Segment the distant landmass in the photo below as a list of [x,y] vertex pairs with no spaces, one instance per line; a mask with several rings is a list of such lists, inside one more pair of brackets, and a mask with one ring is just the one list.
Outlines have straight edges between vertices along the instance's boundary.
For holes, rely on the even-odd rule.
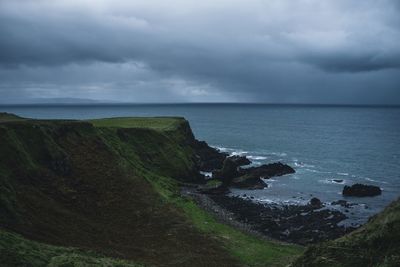
[[111,103],[120,103],[120,102],[105,100],[99,100],[83,98],[24,98],[26,99],[16,100],[17,99],[10,100],[6,102],[0,100],[0,105],[15,105],[22,104],[20,105],[31,104],[90,104]]

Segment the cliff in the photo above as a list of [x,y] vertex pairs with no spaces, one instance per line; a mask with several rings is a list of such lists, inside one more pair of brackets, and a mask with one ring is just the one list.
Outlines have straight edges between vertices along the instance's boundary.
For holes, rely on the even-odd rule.
[[225,225],[220,224],[190,201],[179,196],[179,182],[203,182],[198,170],[199,157],[196,153],[196,141],[187,121],[182,118],[120,118],[84,121],[52,120],[30,120],[7,114],[0,114],[0,262],[5,266],[75,266],[79,265],[104,266],[285,266],[303,250],[299,247],[256,239]]

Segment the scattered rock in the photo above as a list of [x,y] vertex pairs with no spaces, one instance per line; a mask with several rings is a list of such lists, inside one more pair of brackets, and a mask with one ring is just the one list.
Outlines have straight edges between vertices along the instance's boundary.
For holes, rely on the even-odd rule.
[[245,156],[233,155],[235,156],[230,156],[229,159],[235,163],[238,167],[241,166],[243,166],[251,164],[251,161]]
[[247,189],[262,189],[268,187],[268,186],[262,179],[253,177],[252,178],[248,178],[238,177],[233,180],[231,185],[238,188]]
[[245,176],[244,175],[252,177],[262,178],[267,179],[276,176],[280,176],[288,174],[295,173],[294,169],[288,165],[278,162],[279,163],[266,164],[256,167],[245,168],[240,168],[239,172],[241,176]]
[[222,169],[214,171],[211,177],[221,180],[223,184],[227,186],[231,183],[233,179],[239,176],[240,174],[238,170],[238,166],[235,160],[234,160],[229,157],[228,157],[224,160],[223,164]]
[[341,211],[325,209],[317,210],[311,205],[279,205],[257,203],[250,200],[237,197],[231,197],[224,195],[210,195],[210,198],[219,205],[234,214],[236,219],[244,223],[251,225],[252,228],[270,237],[278,239],[283,241],[301,244],[308,244],[337,238],[355,229],[352,227],[339,226],[338,223],[347,218]]
[[207,194],[212,195],[226,194],[230,192],[228,188],[224,186],[217,186],[219,187],[207,188],[203,188],[198,190],[199,193]]
[[312,207],[317,209],[322,208],[322,205],[323,207],[321,200],[315,197],[310,200],[310,204]]
[[343,195],[346,196],[367,197],[380,195],[382,192],[380,188],[376,186],[370,185],[359,184],[355,184],[351,186],[345,186],[342,192]]
[[193,147],[197,156],[197,164],[200,171],[209,172],[222,168],[224,160],[228,155],[227,153],[223,153],[219,151],[219,150],[209,146],[205,141],[202,141],[194,140]]

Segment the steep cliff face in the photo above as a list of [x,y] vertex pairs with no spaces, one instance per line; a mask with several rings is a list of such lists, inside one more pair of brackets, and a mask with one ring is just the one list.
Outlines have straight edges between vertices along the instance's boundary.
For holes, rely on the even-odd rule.
[[[105,121],[82,122],[76,121],[50,121],[20,120],[16,118],[0,121],[0,227],[3,233],[12,232],[17,233],[28,239],[59,246],[76,247],[95,251],[103,255],[131,260],[141,263],[160,266],[234,266],[238,264],[223,247],[220,242],[195,229],[176,207],[164,201],[154,186],[161,177],[172,177],[182,181],[195,181],[199,179],[193,150],[190,145],[194,138],[186,121],[175,117],[170,126],[148,122],[149,127],[134,125],[127,127],[112,127],[100,124]],[[6,234],[1,234],[2,238],[6,236],[11,243],[0,247],[2,256],[9,255],[1,261],[12,259],[11,251],[5,248],[19,238],[11,238]],[[174,180],[168,180],[167,187]]]
[[333,266],[350,267],[357,266],[380,267],[400,266],[400,198],[391,204],[382,212],[371,218],[368,223],[359,229],[343,237],[336,240],[309,247],[306,252],[292,265],[296,267],[306,267]]

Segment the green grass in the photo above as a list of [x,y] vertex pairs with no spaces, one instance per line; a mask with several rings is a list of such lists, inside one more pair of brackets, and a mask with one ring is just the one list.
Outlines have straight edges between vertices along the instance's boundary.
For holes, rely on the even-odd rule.
[[[156,266],[249,266],[285,266],[303,251],[301,247],[257,239],[226,225],[217,222],[214,218],[191,201],[179,196],[179,181],[193,181],[197,173],[194,161],[195,156],[192,147],[193,136],[187,121],[181,118],[115,118],[85,122],[73,121],[10,121],[0,124],[0,146],[2,150],[0,157],[0,227],[21,233],[23,237],[3,231],[0,235],[1,255],[0,262],[15,261],[11,266],[129,266],[127,262],[110,259],[103,256],[121,258]],[[66,247],[79,247],[84,250],[70,249]],[[72,172],[64,172],[64,167],[68,167]],[[91,253],[86,250],[93,250],[100,254]],[[53,244],[57,246],[44,245],[44,243]],[[25,263],[31,261],[31,265]]]
[[[112,147],[118,147],[120,153],[123,158],[128,160],[140,173],[140,175],[150,181],[157,192],[168,202],[180,208],[191,223],[199,230],[221,242],[227,251],[243,264],[247,266],[286,266],[303,252],[304,248],[296,245],[283,244],[278,242],[262,240],[251,236],[224,224],[217,222],[214,217],[196,205],[193,201],[185,199],[179,196],[179,187],[175,180],[162,174],[171,173],[162,168],[162,171],[155,174],[153,169],[149,170],[144,167],[139,169],[134,155],[147,153],[144,150],[139,153],[131,152],[145,142],[147,147],[150,141],[144,142],[138,133],[131,136],[137,141],[136,145],[131,139],[126,141],[132,145],[121,145],[118,141],[114,141]],[[166,162],[180,153],[185,154],[185,151],[176,151],[180,144],[175,143],[174,150],[168,149],[162,149],[167,153],[161,162]],[[122,125],[136,125],[128,121],[132,120],[135,121],[135,118],[124,118]],[[148,128],[145,124],[146,120],[152,121],[154,119],[140,119],[143,128]],[[113,127],[120,127],[122,122],[118,120],[112,123]],[[164,152],[158,151],[157,147],[153,147],[149,151],[156,151],[158,155]],[[174,164],[167,164],[170,166],[178,166],[183,160],[179,160]],[[215,186],[218,182],[210,181],[209,186]],[[182,166],[179,168],[181,172],[186,166]],[[112,140],[109,135],[106,140]],[[148,132],[147,137],[153,134]],[[97,126],[105,124],[94,124]],[[109,134],[108,130],[103,130]],[[152,157],[153,162],[156,157]],[[168,131],[173,130],[169,127]],[[179,124],[174,126],[178,128]],[[182,123],[179,119],[177,122]],[[159,139],[161,137],[153,137]]]
[[20,120],[24,120],[24,119],[20,117],[13,114],[8,113],[4,112],[0,112],[0,122],[16,121]]
[[262,240],[246,234],[227,225],[219,223],[215,220],[215,218],[200,208],[193,202],[181,200],[176,202],[185,212],[197,228],[213,236],[216,236],[219,240],[223,242],[227,249],[244,264],[251,266],[286,266],[302,252],[303,252],[303,248],[299,246],[278,243],[278,242]]
[[220,186],[221,184],[222,186],[222,182],[219,180],[215,179],[211,179],[207,181],[206,185],[211,188]]
[[317,267],[321,266],[334,267],[348,267],[357,266],[380,267],[395,267],[400,266],[400,198],[390,205],[382,212],[371,218],[367,224],[355,231],[338,239],[315,245],[309,247],[303,255],[295,262],[294,266],[299,267]]
[[149,173],[143,174],[153,185],[158,192],[169,202],[182,209],[184,213],[189,220],[196,228],[220,241],[227,250],[245,266],[259,267],[263,266],[276,267],[286,266],[299,256],[304,251],[304,247],[291,244],[286,244],[276,241],[269,241],[257,238],[244,233],[230,226],[217,222],[215,218],[210,214],[202,209],[195,203],[191,200],[181,197],[178,193],[178,185],[171,178],[156,176]]
[[36,266],[59,267],[93,267],[97,266],[106,267],[120,267],[124,266],[129,267],[139,267],[143,265],[133,263],[128,261],[109,258],[94,252],[80,250],[75,248],[60,247],[44,244],[26,239],[19,235],[0,229],[0,266],[8,267],[13,266]]
[[97,127],[103,127],[124,128],[143,128],[163,131],[174,130],[177,128],[184,119],[176,117],[120,117],[118,118],[101,119],[89,120],[93,125]]

